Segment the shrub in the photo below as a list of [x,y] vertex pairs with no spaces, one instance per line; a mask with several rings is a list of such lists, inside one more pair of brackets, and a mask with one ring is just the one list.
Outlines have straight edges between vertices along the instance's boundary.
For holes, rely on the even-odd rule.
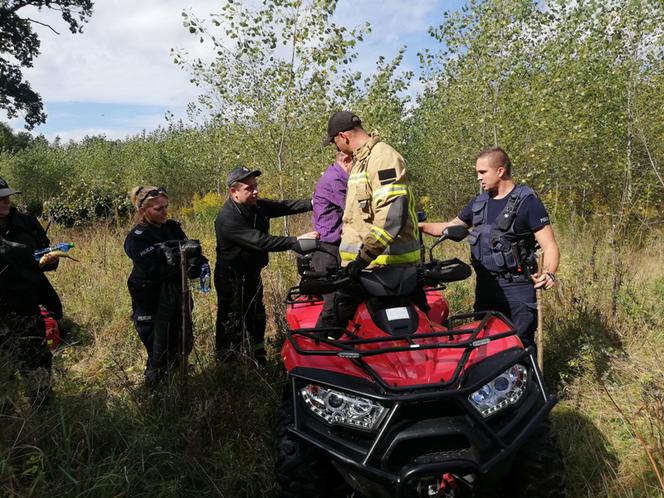
[[44,212],[46,217],[67,227],[83,225],[96,220],[105,219],[113,217],[127,216],[131,211],[131,206],[127,194],[114,183],[106,184],[91,184],[83,182],[75,186],[64,188],[61,194],[44,203]]
[[198,222],[206,223],[214,220],[218,213],[223,203],[223,199],[215,192],[208,192],[202,197],[198,194],[194,194],[191,204],[191,207],[184,207],[181,211],[182,216],[187,217],[194,217]]

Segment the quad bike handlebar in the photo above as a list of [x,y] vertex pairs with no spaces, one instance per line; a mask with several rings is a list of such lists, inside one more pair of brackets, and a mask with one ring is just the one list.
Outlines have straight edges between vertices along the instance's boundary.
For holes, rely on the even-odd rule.
[[437,286],[444,283],[463,280],[471,275],[470,266],[456,258],[441,261],[435,260],[416,267],[393,267],[379,268],[372,271],[362,271],[358,280],[349,276],[344,268],[331,268],[324,272],[319,272],[305,269],[301,272],[302,278],[297,293],[308,295],[320,295],[351,288],[360,285],[371,295],[382,296],[390,295],[394,296],[410,294],[416,285]]
[[303,255],[298,261],[298,272],[302,277],[299,287],[289,291],[289,301],[296,295],[318,295],[331,293],[342,289],[349,290],[359,285],[372,296],[391,296],[408,295],[418,286],[438,286],[445,283],[463,280],[469,277],[472,273],[470,266],[457,258],[442,260],[434,259],[432,253],[434,247],[448,239],[461,242],[469,233],[465,226],[447,226],[442,235],[429,250],[429,261],[410,267],[383,267],[360,272],[359,278],[352,278],[345,268],[329,268],[325,271],[316,271],[311,267],[312,253],[319,251],[329,253],[316,239],[301,239],[297,241],[297,251]]

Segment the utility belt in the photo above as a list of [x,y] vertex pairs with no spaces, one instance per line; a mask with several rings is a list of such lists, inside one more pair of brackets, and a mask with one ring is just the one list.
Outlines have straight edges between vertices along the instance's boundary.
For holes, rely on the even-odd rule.
[[497,280],[507,282],[529,282],[530,278],[525,273],[505,272],[495,272],[489,271],[475,262],[472,263],[478,280]]

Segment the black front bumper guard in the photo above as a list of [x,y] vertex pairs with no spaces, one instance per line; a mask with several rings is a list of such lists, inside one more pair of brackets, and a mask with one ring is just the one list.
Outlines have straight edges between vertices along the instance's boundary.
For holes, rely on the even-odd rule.
[[[431,387],[410,389],[411,393],[394,393],[381,396],[370,395],[370,397],[395,402],[383,421],[379,430],[368,451],[359,458],[353,458],[319,438],[302,430],[299,418],[296,414],[294,427],[289,428],[289,432],[328,455],[342,466],[367,478],[374,483],[389,491],[389,495],[398,498],[404,495],[411,484],[419,478],[438,476],[448,472],[464,475],[471,473],[484,475],[514,455],[548,414],[557,402],[556,397],[546,393],[536,364],[534,348],[527,348],[500,368],[507,368],[517,363],[530,363],[530,371],[534,373],[532,381],[533,396],[541,398],[539,408],[527,417],[523,416],[518,422],[522,422],[523,426],[509,442],[502,437],[489,424],[466,400],[463,404],[466,408],[465,413],[494,445],[496,449],[491,456],[484,461],[478,462],[471,458],[451,458],[440,462],[404,465],[398,472],[391,472],[380,467],[380,460],[372,464],[377,459],[376,450],[383,444],[392,422],[401,407],[409,402],[427,399],[453,398],[462,399],[493,379],[495,375],[478,379],[469,387],[452,391],[448,390],[436,393]],[[299,398],[296,387],[296,380],[300,383],[310,380],[305,377],[295,375],[291,377],[294,407],[297,415]],[[326,384],[317,379],[310,379],[314,383]],[[332,383],[327,387],[340,388]]]

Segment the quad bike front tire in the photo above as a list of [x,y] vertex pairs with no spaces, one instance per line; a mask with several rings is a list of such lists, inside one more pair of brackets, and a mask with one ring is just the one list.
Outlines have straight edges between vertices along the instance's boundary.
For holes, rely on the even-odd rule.
[[565,483],[565,475],[562,455],[558,441],[553,431],[549,420],[544,420],[535,430],[523,447],[518,451],[511,471],[504,482],[509,483],[510,488],[503,496],[514,498],[566,498]]
[[275,461],[275,469],[276,479],[279,486],[279,498],[341,498],[347,495],[348,489],[341,475],[337,472],[329,458],[292,435],[287,429],[293,425],[293,402],[290,398],[283,402],[278,411],[273,438]]

